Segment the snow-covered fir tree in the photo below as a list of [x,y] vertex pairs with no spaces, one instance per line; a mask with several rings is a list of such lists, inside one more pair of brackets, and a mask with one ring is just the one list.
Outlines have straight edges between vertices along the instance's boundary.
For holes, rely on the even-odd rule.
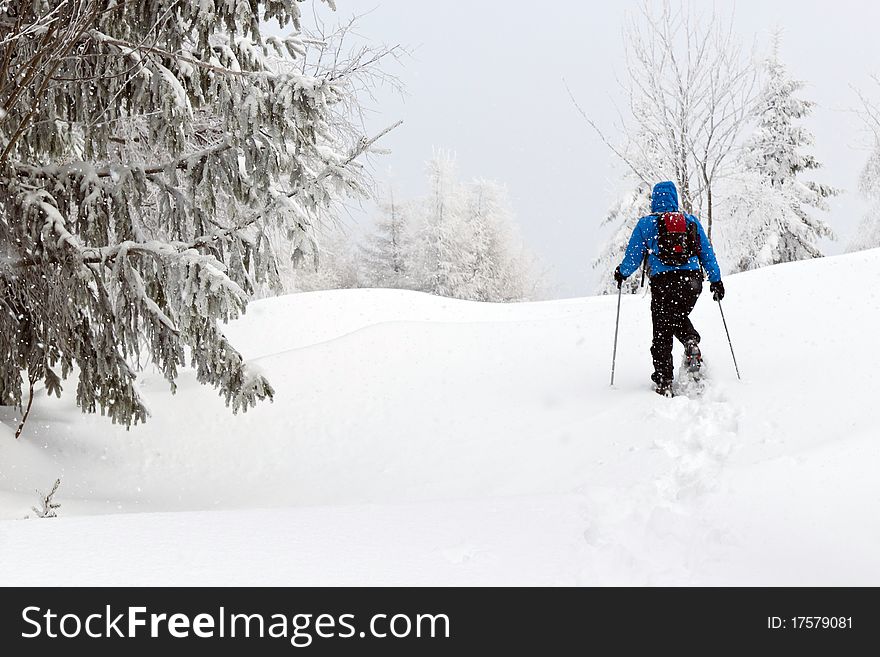
[[[880,247],[880,106],[874,101],[860,93],[863,106],[861,115],[873,137],[873,149],[860,177],[860,190],[870,203],[869,209],[856,231],[847,248],[849,252]],[[875,80],[880,87],[880,77],[875,76]]]
[[531,296],[530,284],[533,277],[527,255],[515,230],[506,189],[494,181],[476,180],[465,187],[465,215],[470,244],[467,262],[472,272],[465,293],[468,299],[491,302],[506,302],[523,300]]
[[413,287],[412,274],[412,234],[409,217],[411,210],[406,203],[397,198],[393,189],[389,189],[386,196],[378,205],[379,215],[375,220],[372,231],[368,233],[361,247],[361,283],[367,287],[409,289]]
[[416,253],[414,258],[416,271],[415,275],[416,285],[419,290],[440,296],[467,298],[467,286],[470,270],[470,252],[469,237],[464,217],[464,201],[457,178],[455,161],[451,154],[441,151],[434,155],[427,165],[430,194],[419,203]]
[[752,138],[747,141],[741,160],[745,172],[738,176],[727,186],[728,192],[724,205],[727,222],[725,229],[726,239],[731,250],[728,255],[735,272],[777,263],[821,257],[822,253],[817,243],[820,238],[834,236],[832,229],[815,211],[828,211],[827,199],[840,192],[830,186],[802,179],[802,174],[820,168],[820,162],[805,150],[814,144],[813,134],[800,123],[813,111],[814,103],[797,96],[806,83],[791,78],[778,55],[779,42],[777,37],[771,57],[765,62],[766,81],[758,111],[758,125]]
[[780,259],[780,255],[787,252],[783,235],[798,235],[801,241],[811,244],[811,234],[818,228],[800,220],[793,222],[798,201],[791,186],[773,186],[764,175],[757,171],[743,170],[728,179],[722,191],[721,208],[721,218],[715,240],[724,269],[732,273],[765,267],[785,261]]
[[852,252],[880,247],[880,140],[878,140],[870,157],[860,177],[860,190],[870,203],[869,209],[854,234],[847,247],[847,252]]
[[541,284],[534,263],[517,234],[505,187],[493,182],[479,179],[466,184],[458,181],[454,160],[448,153],[440,152],[428,163],[429,195],[412,204],[416,238],[411,267],[411,278],[415,289],[437,295],[476,301],[503,302],[524,300],[535,296]]
[[[136,385],[137,366],[146,355],[172,385],[185,363],[193,365],[199,381],[216,387],[236,412],[274,394],[268,381],[248,367],[223,334],[220,324],[244,311],[248,296],[258,285],[278,283],[277,235],[293,253],[309,240],[329,209],[344,195],[364,193],[363,170],[357,161],[373,142],[359,135],[348,117],[356,102],[357,79],[376,54],[362,51],[350,58],[308,58],[309,47],[326,48],[300,36],[300,0],[176,2],[141,0],[135,3],[102,0],[0,2],[0,254],[0,394],[3,402],[21,406],[24,392],[41,382],[50,394],[60,394],[65,377],[76,375],[76,403],[85,411],[99,411],[126,426],[146,419],[148,413]],[[261,36],[260,23],[273,20],[294,32],[285,38]]]

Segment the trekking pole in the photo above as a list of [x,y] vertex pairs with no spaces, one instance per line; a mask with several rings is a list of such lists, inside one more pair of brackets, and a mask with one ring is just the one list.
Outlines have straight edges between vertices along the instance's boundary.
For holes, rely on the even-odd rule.
[[622,292],[622,284],[618,284],[619,291],[618,295],[617,316],[615,327],[614,345],[613,354],[611,376],[611,385],[613,388],[614,381],[618,335],[620,312]]
[[737,376],[740,381],[741,379],[731,340],[725,317],[723,311],[720,300],[718,300],[719,309],[721,312],[722,319],[729,344],[731,353],[735,367]]
[[642,268],[641,274],[642,272],[640,287],[644,287],[645,281],[646,272],[648,265],[648,253],[646,252],[643,260],[641,270]]

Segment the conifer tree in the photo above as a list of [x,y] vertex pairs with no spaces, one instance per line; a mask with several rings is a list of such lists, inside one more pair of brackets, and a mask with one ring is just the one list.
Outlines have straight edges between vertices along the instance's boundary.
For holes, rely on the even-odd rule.
[[428,163],[429,194],[420,205],[420,213],[416,261],[419,274],[418,289],[439,296],[465,298],[464,289],[467,280],[469,245],[463,215],[463,201],[456,175],[455,161],[451,154],[440,151]]
[[[872,151],[860,177],[860,190],[870,203],[869,210],[858,227],[847,248],[849,252],[880,247],[880,107],[873,101],[860,93],[863,106],[862,116],[868,128],[873,134],[874,138]],[[880,85],[880,77],[875,77],[876,82]]]
[[428,164],[429,195],[406,208],[411,208],[416,217],[412,221],[416,238],[410,271],[414,289],[436,295],[476,301],[498,302],[521,301],[534,295],[540,285],[532,262],[517,235],[505,188],[494,182],[483,180],[462,183],[457,178],[454,160],[449,154],[440,151]]
[[521,301],[533,296],[537,282],[532,266],[515,226],[506,188],[494,181],[478,179],[465,186],[465,216],[470,245],[469,251],[465,255],[465,264],[471,270],[463,298],[488,302],[502,302]]
[[369,287],[407,289],[412,288],[412,238],[409,218],[410,208],[395,196],[394,190],[390,188],[386,197],[379,205],[380,216],[376,219],[372,232],[368,234],[361,248],[362,272],[363,284]]
[[772,55],[766,62],[766,81],[758,113],[758,126],[753,136],[746,144],[742,160],[746,173],[739,177],[726,200],[726,209],[730,223],[728,238],[735,253],[733,266],[735,271],[784,262],[820,257],[822,253],[816,242],[821,238],[834,236],[831,227],[814,212],[829,210],[827,199],[840,192],[830,186],[802,179],[802,174],[818,169],[822,165],[807,150],[814,142],[814,137],[801,122],[812,113],[814,102],[798,97],[806,83],[791,78],[778,55],[779,42],[777,37]]
[[[374,59],[374,53],[361,52],[349,60],[337,57],[328,68],[309,59],[309,41],[301,36],[300,0],[204,1],[37,0],[0,3],[0,378],[0,397],[7,403],[22,405],[24,392],[41,382],[50,394],[59,394],[66,377],[76,376],[76,404],[85,411],[99,411],[125,426],[145,420],[148,412],[135,383],[138,362],[145,353],[172,386],[184,364],[192,365],[200,382],[217,388],[235,412],[273,394],[270,383],[248,366],[223,334],[222,323],[242,313],[251,290],[277,277],[277,254],[270,235],[280,233],[293,251],[311,239],[313,228],[341,195],[363,193],[363,169],[356,161],[374,141],[358,136],[347,117],[355,101],[355,79]],[[262,37],[259,24],[272,20],[295,31],[288,38]]]

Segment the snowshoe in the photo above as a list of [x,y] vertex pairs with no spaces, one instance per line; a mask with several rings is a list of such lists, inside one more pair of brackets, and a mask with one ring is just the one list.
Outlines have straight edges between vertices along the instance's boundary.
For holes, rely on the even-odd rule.
[[694,380],[699,380],[703,362],[701,352],[697,343],[695,342],[690,342],[685,346],[684,365],[686,370]]
[[696,343],[685,344],[685,351],[678,374],[676,385],[676,392],[691,398],[700,397],[706,388],[707,369],[702,357],[699,347]]
[[660,395],[668,398],[674,397],[674,393],[672,383],[672,381],[663,381],[655,384],[655,392]]

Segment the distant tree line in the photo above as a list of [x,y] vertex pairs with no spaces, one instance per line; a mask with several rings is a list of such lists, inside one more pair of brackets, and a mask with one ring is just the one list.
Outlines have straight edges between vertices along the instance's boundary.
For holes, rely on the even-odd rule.
[[419,291],[446,297],[485,302],[509,302],[533,299],[542,296],[543,280],[535,260],[525,248],[515,225],[506,189],[498,183],[481,179],[465,182],[458,180],[454,159],[447,153],[439,152],[427,164],[428,193],[421,198],[401,199],[392,189],[386,192],[378,205],[378,214],[371,229],[358,241],[339,232],[331,234],[328,242],[305,258],[303,265],[293,273],[294,287],[300,290],[361,287],[392,288]]

